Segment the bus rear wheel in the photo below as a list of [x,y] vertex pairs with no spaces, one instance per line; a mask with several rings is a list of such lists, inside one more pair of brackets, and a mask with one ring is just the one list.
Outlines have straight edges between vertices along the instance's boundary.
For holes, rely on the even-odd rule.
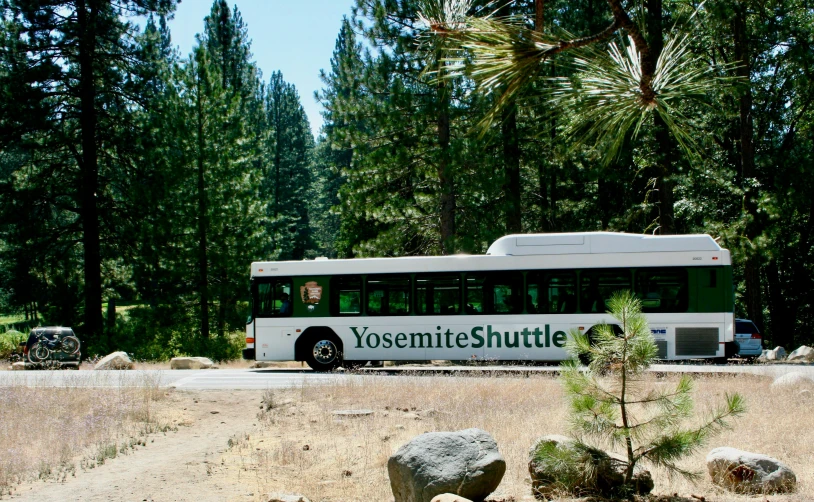
[[334,370],[342,364],[342,353],[341,342],[337,339],[331,336],[318,336],[311,339],[307,346],[305,357],[305,361],[313,370],[326,372]]

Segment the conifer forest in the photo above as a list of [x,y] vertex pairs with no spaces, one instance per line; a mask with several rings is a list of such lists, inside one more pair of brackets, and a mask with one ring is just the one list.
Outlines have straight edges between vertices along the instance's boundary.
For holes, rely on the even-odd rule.
[[[253,59],[252,30],[261,29],[242,17],[239,4],[214,0],[189,54],[181,54],[168,26],[178,0],[0,0],[0,316],[18,316],[6,329],[45,325],[72,326],[90,354],[123,349],[142,359],[164,359],[179,354],[204,353],[220,359],[238,357],[249,307],[249,268],[251,261],[481,253],[497,238],[512,233],[610,231],[657,235],[708,233],[733,254],[737,316],[754,320],[771,346],[793,347],[814,341],[814,12],[804,0],[512,0],[346,0],[349,14],[337,28],[333,57],[320,74],[322,90],[303,96],[279,71],[261,72]],[[325,122],[315,137],[301,103],[317,99]]]

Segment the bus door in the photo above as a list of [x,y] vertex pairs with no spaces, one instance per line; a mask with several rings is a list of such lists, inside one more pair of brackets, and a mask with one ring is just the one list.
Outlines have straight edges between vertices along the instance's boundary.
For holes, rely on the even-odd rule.
[[290,325],[293,308],[292,297],[292,278],[279,277],[257,278],[252,284],[255,331],[255,347],[257,360],[294,360],[295,331]]

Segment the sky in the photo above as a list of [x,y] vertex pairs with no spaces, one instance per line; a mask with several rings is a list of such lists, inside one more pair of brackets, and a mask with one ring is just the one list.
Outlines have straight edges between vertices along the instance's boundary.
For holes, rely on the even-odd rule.
[[[353,0],[237,0],[229,0],[230,9],[237,5],[247,26],[254,61],[262,72],[264,80],[268,81],[274,71],[281,71],[285,81],[295,85],[315,136],[322,125],[321,106],[314,100],[314,92],[324,87],[319,78],[319,69],[328,69],[343,15],[349,16]],[[195,35],[203,30],[203,19],[210,11],[213,0],[182,0],[169,24],[174,45],[178,46],[183,57],[188,55],[195,44]]]

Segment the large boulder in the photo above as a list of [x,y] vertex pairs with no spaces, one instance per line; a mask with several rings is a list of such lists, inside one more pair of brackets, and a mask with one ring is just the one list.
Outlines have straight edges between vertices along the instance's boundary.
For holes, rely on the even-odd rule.
[[731,491],[738,493],[776,493],[792,491],[796,488],[796,477],[792,470],[780,461],[762,454],[748,452],[729,447],[720,447],[712,450],[706,458],[707,468],[713,482]]
[[814,348],[804,345],[798,348],[788,355],[788,360],[791,361],[810,362],[814,361]]
[[444,494],[435,496],[431,502],[473,502],[468,499],[454,494],[446,493]]
[[790,372],[775,379],[771,385],[774,388],[783,388],[804,389],[814,386],[814,380],[807,375],[801,372]]
[[171,359],[170,366],[172,370],[187,370],[191,369],[195,370],[202,369],[211,369],[215,367],[214,362],[205,357],[177,357]]
[[134,364],[127,354],[127,353],[119,351],[121,352],[115,352],[108,355],[103,358],[95,365],[94,370],[128,370],[133,369]]
[[782,360],[786,358],[786,351],[782,346],[778,346],[771,350],[763,350],[762,354],[758,358],[758,362],[764,362],[777,361]]
[[[563,494],[582,496],[598,495],[604,497],[624,495],[626,491],[624,473],[625,461],[620,457],[578,442],[571,438],[559,435],[550,435],[540,438],[530,450],[529,469],[534,497],[540,499],[551,499]],[[631,487],[635,493],[644,495],[652,491],[654,483],[649,472],[636,466]]]
[[388,472],[395,502],[431,502],[435,496],[448,493],[462,496],[476,502],[481,502],[497,488],[506,470],[506,464],[493,438],[483,430],[473,428],[455,432],[435,432],[419,435],[398,449],[388,462]]

